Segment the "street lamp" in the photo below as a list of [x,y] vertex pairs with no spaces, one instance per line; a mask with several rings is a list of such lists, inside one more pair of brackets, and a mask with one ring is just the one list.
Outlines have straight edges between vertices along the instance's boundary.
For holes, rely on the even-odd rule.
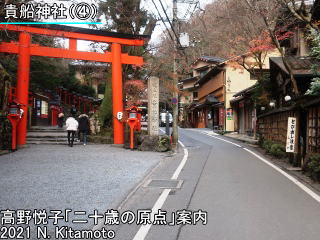
[[269,104],[270,107],[274,108],[275,106],[275,102],[273,101],[272,100]]
[[261,108],[261,111],[264,111],[265,109],[265,107],[263,105]]
[[287,102],[291,100],[291,96],[288,95],[287,94],[284,98],[286,102]]

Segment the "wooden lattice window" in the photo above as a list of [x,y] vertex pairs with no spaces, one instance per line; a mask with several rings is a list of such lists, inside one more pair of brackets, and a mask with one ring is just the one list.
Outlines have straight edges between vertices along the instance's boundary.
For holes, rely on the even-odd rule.
[[308,136],[307,145],[307,149],[308,153],[319,153],[320,151],[320,107],[313,107],[308,109],[308,130],[307,134]]

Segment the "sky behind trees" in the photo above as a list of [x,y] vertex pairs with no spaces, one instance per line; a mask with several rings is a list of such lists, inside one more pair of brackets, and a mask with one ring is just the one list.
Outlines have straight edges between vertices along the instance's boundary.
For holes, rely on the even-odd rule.
[[[189,7],[189,3],[178,3],[178,18],[183,19],[185,16],[187,19],[190,17],[190,13],[193,12],[195,4],[194,4],[190,6],[190,10],[188,11]],[[158,21],[158,23],[152,35],[150,43],[155,44],[159,43],[159,38],[162,32],[166,29],[164,25],[161,21]],[[143,0],[143,7],[147,9],[153,13],[159,18],[157,11],[152,2],[152,0]],[[172,19],[172,0],[160,0],[163,4],[170,19],[171,21]],[[199,0],[201,10],[202,9],[204,8],[206,4],[214,2],[214,0]],[[159,2],[159,0],[154,0],[154,1],[158,8],[163,18],[165,19],[166,17],[163,11]],[[168,22],[166,22],[168,28],[170,28],[170,26]],[[199,5],[198,5],[195,10],[199,10]],[[198,1],[194,0],[194,3]],[[187,14],[185,13],[190,12]]]

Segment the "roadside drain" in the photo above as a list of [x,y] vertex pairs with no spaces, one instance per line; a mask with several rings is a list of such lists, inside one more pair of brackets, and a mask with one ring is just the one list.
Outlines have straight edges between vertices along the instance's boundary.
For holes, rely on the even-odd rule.
[[183,182],[183,180],[173,180],[155,179],[150,179],[145,183],[144,187],[151,187],[167,189],[180,189]]
[[201,147],[199,146],[185,146],[186,148],[191,149],[199,149]]

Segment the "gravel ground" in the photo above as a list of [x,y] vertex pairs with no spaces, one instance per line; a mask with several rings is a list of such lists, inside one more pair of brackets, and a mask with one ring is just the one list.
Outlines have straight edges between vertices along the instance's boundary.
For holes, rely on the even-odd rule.
[[[125,197],[128,193],[165,155],[160,153],[132,151],[108,145],[98,145],[76,146],[72,148],[62,145],[34,145],[25,148],[13,153],[0,156],[0,210],[9,209],[36,209],[59,210],[71,209],[74,211],[87,211],[87,214],[92,214],[94,209],[104,213],[105,210],[116,207]],[[89,224],[77,225],[77,228],[82,227],[86,228],[93,227]]]

